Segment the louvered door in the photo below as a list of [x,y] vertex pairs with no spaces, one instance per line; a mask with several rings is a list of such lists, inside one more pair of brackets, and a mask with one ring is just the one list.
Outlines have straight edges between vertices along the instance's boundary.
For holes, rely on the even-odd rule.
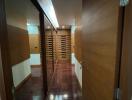
[[[71,59],[71,39],[70,30],[58,30],[56,34],[56,32],[53,33],[53,37],[52,34],[48,32],[46,34],[46,42],[47,46],[46,44],[47,49],[46,52],[47,50],[47,55],[46,53],[48,61],[51,61],[52,60],[52,56],[54,56],[54,60],[59,61],[70,61]],[[54,55],[51,54],[55,53],[54,54]],[[52,47],[53,44],[53,49]],[[53,38],[53,41],[52,39]]]

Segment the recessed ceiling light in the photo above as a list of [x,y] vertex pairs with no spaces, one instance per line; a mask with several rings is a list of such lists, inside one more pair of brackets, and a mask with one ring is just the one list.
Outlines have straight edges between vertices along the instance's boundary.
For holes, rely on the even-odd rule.
[[64,94],[63,97],[64,99],[68,99],[68,94]]
[[62,26],[62,29],[65,29],[65,26]]
[[28,23],[27,23],[27,25],[32,25]]
[[54,100],[54,95],[52,93],[50,96],[50,100]]
[[50,26],[47,26],[48,29],[50,29]]

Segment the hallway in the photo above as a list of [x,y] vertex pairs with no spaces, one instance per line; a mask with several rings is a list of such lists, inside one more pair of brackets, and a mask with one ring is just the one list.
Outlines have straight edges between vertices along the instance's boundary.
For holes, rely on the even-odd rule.
[[[76,77],[74,73],[74,66],[68,63],[60,63],[55,65],[55,71],[53,79],[49,87],[48,98],[47,100],[81,100],[81,90],[78,82]],[[40,66],[39,68],[34,67],[36,68],[32,68],[32,75],[30,79],[16,92],[16,100],[43,100],[42,82],[41,70]]]
[[0,100],[132,100],[132,30],[132,0],[1,0],[0,7]]

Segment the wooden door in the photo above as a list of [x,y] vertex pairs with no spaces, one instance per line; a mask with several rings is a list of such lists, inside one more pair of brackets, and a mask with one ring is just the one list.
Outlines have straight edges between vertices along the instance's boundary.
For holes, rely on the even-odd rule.
[[[6,100],[5,90],[4,81],[3,70],[2,61],[1,48],[2,43],[1,39],[3,38],[1,38],[3,35],[2,34],[4,30],[3,31],[3,27],[2,27],[4,23],[3,24],[4,21],[2,20],[4,20],[2,15],[4,14],[1,14],[0,16],[0,100]],[[0,4],[0,12],[3,12],[3,6],[4,8],[3,4],[4,4],[3,0],[2,1]]]
[[57,57],[56,57],[58,61],[66,61],[70,62],[71,60],[71,39],[70,30],[68,29],[63,30],[59,29],[58,30],[56,35],[55,33],[55,40],[56,40],[54,44],[55,44],[56,52],[55,50],[56,54]]
[[1,46],[0,48],[0,100],[6,100],[5,88],[4,81],[3,70],[2,66],[2,62],[1,59],[2,61],[1,56]]
[[46,54],[47,68],[47,75],[48,89],[50,89],[51,80],[52,80],[54,72],[54,55],[53,57],[54,54],[53,49],[54,51],[53,44],[53,40],[52,29],[46,29],[45,32],[45,36],[46,50]]
[[123,47],[122,52],[121,65],[121,69],[120,82],[121,98],[121,100],[132,100],[132,1],[130,0],[129,0],[130,2],[129,3],[125,8],[124,21],[124,25],[123,40]]
[[12,92],[13,88],[11,87],[13,87],[13,83],[12,74],[10,61],[8,42],[8,38],[6,21],[5,10],[5,2],[4,0],[0,0],[0,99],[3,100],[13,100],[13,96]]
[[119,6],[119,0],[83,0],[83,14],[82,19],[83,23],[82,34],[82,43],[83,51],[82,49],[83,65],[83,100],[113,100],[114,98],[115,89],[116,81],[116,70],[118,63],[117,64],[118,59],[117,58],[118,52],[119,52],[117,47],[120,41],[118,41],[118,36],[119,32],[118,28]]
[[[57,33],[55,32],[51,33],[50,31],[48,32],[47,30],[46,34],[46,38],[47,46],[46,44],[47,50],[47,58],[49,61],[52,60],[53,57],[51,56],[54,55],[55,62],[56,61],[61,61],[59,62],[64,61],[69,61],[67,62],[71,61],[71,39],[70,30],[68,29],[63,30],[59,29],[58,29]],[[52,49],[52,44],[53,44],[53,48]],[[53,53],[51,52],[54,51]],[[52,36],[53,33],[53,37]],[[53,40],[51,39],[53,38]],[[53,41],[53,43],[51,42]]]

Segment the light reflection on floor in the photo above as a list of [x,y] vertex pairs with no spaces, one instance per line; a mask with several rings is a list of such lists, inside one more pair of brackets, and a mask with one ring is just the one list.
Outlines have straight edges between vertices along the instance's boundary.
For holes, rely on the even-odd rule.
[[[51,83],[52,83],[49,90],[48,95],[49,93],[48,98],[47,100],[81,100],[81,91],[79,85],[79,84],[75,75],[74,71],[74,67],[70,64],[65,63],[63,64],[59,64],[54,67],[56,67],[56,71],[53,79]],[[43,81],[41,73],[41,71],[40,67],[36,68],[32,68],[32,76],[16,93],[16,100],[45,100],[43,94]]]
[[69,95],[68,94],[60,95],[56,95],[50,94],[49,99],[50,100],[67,100]]
[[51,83],[52,83],[50,87],[49,86],[49,90],[48,94],[49,92],[48,99],[46,100],[81,100],[81,90],[79,84],[77,80],[77,78],[74,71],[74,66],[70,65],[72,64],[65,63],[60,64],[56,65],[55,74],[53,79]]

